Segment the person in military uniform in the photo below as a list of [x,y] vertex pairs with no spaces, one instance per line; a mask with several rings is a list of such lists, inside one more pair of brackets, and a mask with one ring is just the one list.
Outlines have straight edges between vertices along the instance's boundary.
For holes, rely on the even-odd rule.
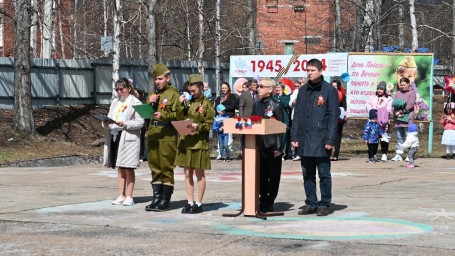
[[175,164],[174,164],[177,148],[177,132],[170,121],[180,120],[182,111],[181,103],[179,100],[180,93],[170,84],[170,72],[166,65],[160,64],[155,64],[152,69],[155,85],[155,92],[151,92],[147,102],[153,105],[154,111],[147,133],[148,162],[152,178],[151,184],[153,191],[153,198],[151,203],[145,207],[145,211],[165,211],[170,210],[170,202],[174,187],[174,172]]
[[[188,204],[182,209],[182,213],[195,214],[202,212],[202,201],[206,186],[206,180],[204,170],[211,169],[209,146],[209,133],[212,127],[214,121],[215,111],[213,105],[207,98],[203,96],[203,80],[202,75],[196,74],[190,75],[188,90],[192,96],[191,101],[187,102],[183,94],[180,98],[183,108],[183,116],[192,121],[193,134],[181,136],[178,145],[178,149],[175,164],[184,168],[186,189],[187,193]],[[196,174],[197,180],[197,198],[194,203],[194,187],[193,174]]]

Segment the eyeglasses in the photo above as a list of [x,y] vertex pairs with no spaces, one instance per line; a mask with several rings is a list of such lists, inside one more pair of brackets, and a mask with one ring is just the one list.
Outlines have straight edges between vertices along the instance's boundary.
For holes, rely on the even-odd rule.
[[261,89],[265,87],[271,87],[269,86],[264,85],[260,84],[259,83],[258,88],[262,88]]
[[122,91],[126,88],[115,88],[115,91],[119,92],[117,91]]

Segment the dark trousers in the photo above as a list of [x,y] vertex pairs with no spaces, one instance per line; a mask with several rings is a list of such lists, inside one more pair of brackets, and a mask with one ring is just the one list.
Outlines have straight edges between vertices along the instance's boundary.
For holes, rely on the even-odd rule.
[[140,140],[140,159],[145,160],[143,159],[147,159],[147,151],[145,137],[146,132],[150,122],[150,119],[144,119],[144,125],[141,129]]
[[291,158],[292,158],[293,155],[291,145],[291,137],[290,130],[291,129],[287,128],[286,131],[284,138],[284,151],[285,157],[286,159]]
[[274,158],[273,150],[267,149],[260,149],[260,185],[259,189],[260,195],[260,202],[261,206],[273,206],[275,200],[278,194],[279,187],[281,174],[282,165],[282,161],[281,156]]
[[388,152],[389,143],[387,142],[382,141],[380,142],[381,146],[381,150],[382,154],[387,154]]
[[368,158],[370,159],[374,158],[374,157],[377,153],[378,147],[378,143],[373,143],[375,144],[367,144],[368,146]]
[[[329,207],[331,202],[332,196],[331,189],[332,191],[331,168],[331,163],[329,157],[307,157],[303,156],[305,157],[301,157],[301,164],[304,182],[304,186],[306,197],[305,204],[310,206],[314,208],[321,207]],[[321,197],[321,199],[319,202],[318,200],[316,192],[317,191],[316,184],[316,171],[318,172]]]
[[344,124],[344,122],[340,122],[342,123],[338,123],[337,130],[337,134],[335,140],[335,144],[333,148],[334,151],[333,156],[333,157],[338,158],[339,156],[341,144],[342,137],[342,133]]

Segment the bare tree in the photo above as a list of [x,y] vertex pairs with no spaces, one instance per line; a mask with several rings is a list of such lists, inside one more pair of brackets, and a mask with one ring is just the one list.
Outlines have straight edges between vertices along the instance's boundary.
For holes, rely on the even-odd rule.
[[215,13],[215,59],[216,71],[215,75],[216,87],[217,96],[220,90],[221,76],[221,29],[220,12],[221,8],[222,0],[216,0]]
[[[158,0],[146,0],[147,12],[148,12],[147,21],[147,28],[148,32],[147,36],[148,40],[148,47],[149,47],[148,51],[147,60],[150,67],[157,63],[156,31],[155,8]],[[149,88],[150,90],[154,90],[154,83],[150,83]],[[149,74],[150,81],[152,81],[152,77],[150,71]]]
[[253,56],[256,52],[256,37],[256,31],[255,27],[256,21],[256,15],[257,1],[255,0],[248,0],[247,7],[247,16],[248,16],[247,20],[247,24],[249,48],[249,54]]
[[373,33],[374,43],[375,49],[380,50],[382,46],[382,37],[381,24],[382,8],[381,7],[382,1],[374,1],[374,12],[373,21],[374,19],[373,28]]
[[14,95],[14,104],[15,106],[13,128],[23,136],[29,136],[35,132],[35,128],[32,107],[32,95],[30,73],[30,32],[32,11],[31,0],[17,0],[15,8],[15,30],[14,51],[15,55],[14,62],[14,86],[15,90]]
[[414,52],[418,49],[419,45],[418,46],[418,41],[417,24],[415,14],[415,5],[414,0],[409,0],[410,21],[411,22],[412,34],[412,45],[411,50]]
[[198,12],[199,37],[198,40],[198,59],[197,57],[198,63],[198,70],[200,74],[204,77],[204,65],[203,61],[205,49],[204,38],[205,34],[204,27],[204,0],[197,0]]
[[62,56],[63,59],[66,59],[65,46],[64,39],[63,24],[63,20],[62,15],[63,17],[61,5],[61,0],[58,0],[57,5],[58,3],[58,13],[57,11],[58,19],[58,24],[60,39],[60,44]]
[[121,14],[121,1],[119,0],[115,0],[114,22],[114,26],[113,47],[113,57],[112,78],[112,84],[113,98],[117,96],[117,92],[115,90],[115,84],[118,79],[119,79],[120,57],[120,36]]
[[192,58],[191,53],[191,29],[190,31],[191,26],[190,13],[189,9],[189,5],[188,0],[184,0],[184,5],[186,24],[186,33],[187,39],[186,37],[187,43],[187,60],[190,61],[191,61]]
[[37,32],[36,34],[37,28],[37,15],[36,8],[37,10],[36,0],[31,0],[31,5],[34,11],[32,13],[32,23],[31,30],[30,45],[33,57],[37,58],[37,48],[36,50],[37,44]]
[[78,30],[79,26],[78,25],[79,21],[77,13],[78,7],[78,0],[75,0],[74,3],[74,11],[75,15],[74,16],[73,31],[72,48],[73,54],[73,58],[76,58],[78,55],[76,49],[77,51],[78,40],[77,42],[78,36]]
[[44,58],[49,59],[51,58],[53,37],[54,25],[53,4],[53,0],[44,0],[43,13],[44,13],[42,31],[41,43],[42,43],[41,57]]
[[363,19],[362,18],[362,0],[355,0],[355,7],[356,11],[355,18],[355,23],[352,42],[353,43],[352,47],[356,52],[360,51],[361,47],[361,39],[362,23]]
[[396,0],[398,3],[398,20],[399,18],[398,32],[399,46],[402,50],[404,48],[405,44],[405,36],[404,29],[405,31],[404,22],[404,9],[403,4],[401,0]]
[[364,51],[367,52],[371,52],[374,50],[373,43],[374,43],[373,36],[373,32],[372,28],[373,26],[374,6],[373,0],[367,0],[365,9],[364,22],[363,31],[365,31],[365,44]]

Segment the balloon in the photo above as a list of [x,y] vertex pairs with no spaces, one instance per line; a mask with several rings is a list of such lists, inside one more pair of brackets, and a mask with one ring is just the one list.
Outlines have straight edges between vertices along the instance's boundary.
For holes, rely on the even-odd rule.
[[291,80],[287,78],[283,78],[278,81],[282,83],[285,85],[285,88],[283,92],[288,95],[289,94],[293,92],[294,88],[294,82]]
[[342,75],[341,73],[341,78],[343,82],[348,82],[350,79],[350,75],[347,73],[343,73]]
[[455,76],[450,76],[452,77],[446,76],[444,77],[445,85],[443,89],[443,90],[448,91],[449,91],[454,94],[455,94]]
[[248,82],[248,80],[244,78],[238,78],[234,83],[233,88],[235,92],[237,95],[241,95],[243,92],[244,91],[243,86],[244,83]]

